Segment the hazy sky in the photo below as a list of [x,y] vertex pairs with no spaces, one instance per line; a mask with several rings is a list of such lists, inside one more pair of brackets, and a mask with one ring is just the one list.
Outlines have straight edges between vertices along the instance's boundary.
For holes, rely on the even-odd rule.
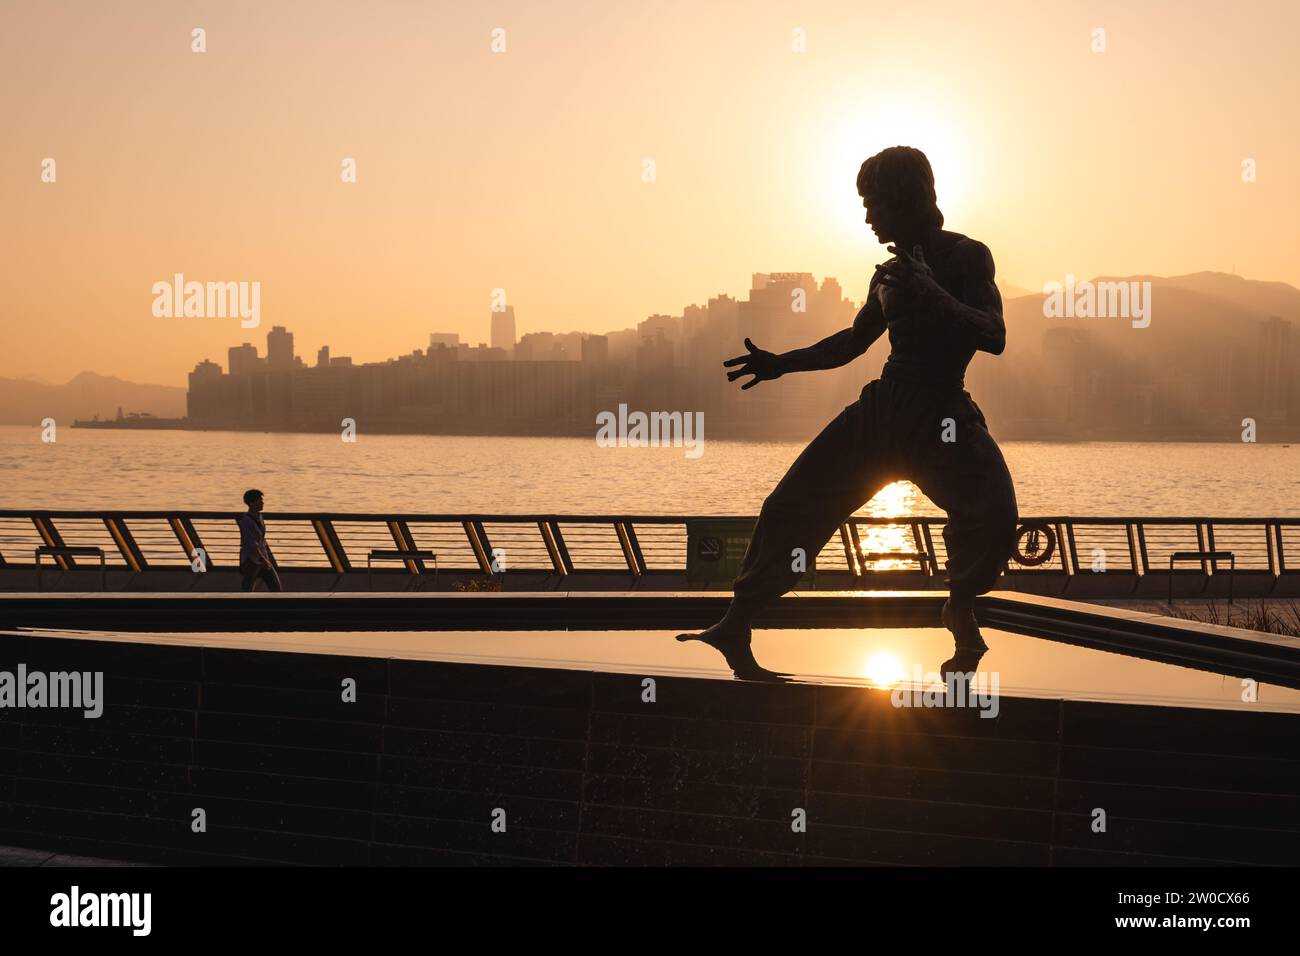
[[[226,363],[225,349],[284,323],[309,361],[320,343],[365,362],[425,347],[430,330],[487,340],[492,290],[503,287],[524,331],[612,330],[720,293],[744,296],[752,271],[805,271],[837,277],[860,300],[873,264],[886,256],[864,225],[853,178],[864,156],[888,144],[911,143],[930,153],[948,226],[986,241],[1006,282],[1033,289],[1067,274],[1175,274],[1211,269],[1300,284],[1300,127],[1297,123],[1299,3],[1277,2],[788,2],[701,0],[460,3],[409,0],[71,3],[0,0],[0,226],[3,327],[0,374],[62,381],[83,369],[178,385],[201,357]],[[154,318],[151,285],[178,272],[194,280],[261,282],[261,328],[244,330],[231,318]],[[191,53],[192,28],[206,29],[207,53]],[[1258,182],[1241,182],[1242,159],[1256,159]],[[356,158],[357,183],[341,182],[343,158]],[[57,182],[41,182],[43,159],[56,160]],[[495,27],[505,28],[505,53],[491,52]],[[1096,27],[1105,29],[1106,52],[1091,52]],[[795,29],[806,31],[806,53],[793,51]],[[656,182],[643,182],[644,159],[654,159]]]

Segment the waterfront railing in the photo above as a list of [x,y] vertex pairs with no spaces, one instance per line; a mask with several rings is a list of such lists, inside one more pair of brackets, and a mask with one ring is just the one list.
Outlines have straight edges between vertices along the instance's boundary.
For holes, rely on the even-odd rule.
[[[401,554],[397,570],[410,574],[494,574],[517,571],[542,572],[561,576],[620,573],[636,578],[663,573],[683,575],[699,557],[690,548],[718,547],[709,530],[752,526],[754,516],[681,515],[467,514],[287,512],[265,514],[268,541],[283,571],[365,572],[372,553]],[[1227,574],[1231,562],[1237,574],[1282,578],[1300,572],[1300,517],[1123,517],[1038,516],[1021,518],[1017,551],[1006,567],[1009,575],[1053,576],[1118,575]],[[87,548],[100,549],[110,570],[235,570],[239,560],[238,511],[0,510],[0,570],[35,567],[38,549],[64,571],[82,567]],[[897,572],[941,577],[946,559],[943,516],[880,517],[855,515],[843,524],[810,565],[818,572],[860,579]],[[1171,557],[1191,552],[1203,556],[1185,571],[1169,572]]]

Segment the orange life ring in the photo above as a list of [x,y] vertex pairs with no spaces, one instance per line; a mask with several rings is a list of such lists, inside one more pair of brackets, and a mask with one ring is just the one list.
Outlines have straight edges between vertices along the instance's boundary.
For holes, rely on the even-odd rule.
[[[1021,526],[1017,534],[1015,557],[1019,564],[1028,567],[1037,567],[1049,561],[1055,551],[1057,535],[1049,524],[1027,524]],[[1044,536],[1045,540],[1040,545],[1039,534]]]

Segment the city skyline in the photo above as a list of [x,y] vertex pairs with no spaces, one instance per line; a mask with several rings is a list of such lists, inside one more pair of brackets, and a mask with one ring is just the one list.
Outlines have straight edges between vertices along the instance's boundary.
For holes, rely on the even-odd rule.
[[[451,339],[457,339],[460,345],[478,348],[493,348],[493,323],[500,314],[489,310],[478,331],[465,332],[428,331],[415,333],[415,341],[424,340],[432,344],[437,340],[450,344]],[[274,328],[287,328],[284,322],[264,323],[262,328],[240,330],[237,319],[230,319],[227,326],[233,340],[216,352],[197,357],[188,368],[213,360],[213,354],[227,354],[234,349],[252,344],[251,339],[266,335]],[[648,314],[632,326],[621,329],[586,330],[534,329],[517,336],[516,342],[526,337],[606,337],[623,334],[631,335],[646,321],[664,317],[664,313]],[[347,356],[334,352],[335,342],[322,342],[304,347],[303,355],[315,351],[319,361],[321,349],[336,358],[346,358],[357,364],[380,364],[410,354],[410,350],[387,355],[368,355],[346,343]],[[1252,282],[1282,286],[1300,295],[1300,289],[1287,283],[1264,279],[1252,279],[1233,273],[1222,273],[1209,270],[1185,275],[1155,276],[1149,273],[1113,274],[1106,276],[1093,276],[1088,281],[1096,282],[1104,278],[1124,281],[1155,278],[1173,281],[1195,275],[1221,275]],[[52,385],[86,374],[125,379],[123,371],[116,368],[88,367],[78,369],[63,378],[40,375],[0,375],[0,379],[6,379]],[[1018,288],[999,280],[999,288],[1005,301],[1012,298],[1033,297],[1046,300],[1048,292]],[[136,381],[135,384],[183,388],[188,374],[184,365],[170,371],[170,381]],[[763,275],[813,275],[813,273],[787,271],[770,273],[750,272],[751,284],[755,277]],[[678,317],[702,306],[692,303],[671,314]],[[717,292],[705,300],[735,298],[731,292]],[[506,310],[512,323],[516,322],[514,306],[508,306]],[[356,330],[355,342],[366,338],[364,330]],[[828,280],[839,285],[838,277],[826,276]],[[793,347],[811,343],[796,340]],[[451,324],[435,318],[434,323]],[[1300,320],[1300,315],[1288,317]],[[736,349],[742,346],[736,339]],[[295,323],[291,317],[286,322]]]
[[[378,405],[346,399],[308,376],[306,391],[279,384],[279,416],[270,418],[234,395],[208,396],[192,427],[268,427],[284,430],[332,430],[337,416],[362,414],[380,431],[587,434],[592,414],[631,396],[634,401],[708,411],[716,434],[742,436],[770,425],[792,438],[810,433],[855,393],[883,360],[887,343],[879,342],[865,360],[821,377],[794,376],[747,398],[744,412],[722,374],[721,361],[736,353],[747,336],[778,352],[803,346],[848,325],[857,307],[834,278],[787,272],[751,274],[750,292],[647,317],[631,328],[597,333],[526,332],[508,352],[511,313],[488,313],[483,325],[498,324],[495,344],[435,330],[396,356],[355,355],[348,344],[305,342],[286,326],[241,330],[241,341],[194,364],[188,384],[262,372],[351,368],[373,383],[389,377],[388,398]],[[1267,425],[1261,441],[1296,440],[1300,421],[1300,289],[1216,273],[1172,277],[1130,276],[1117,284],[1147,288],[1144,320],[1052,315],[1049,296],[1032,294],[1006,300],[1007,354],[993,366],[977,357],[967,382],[1002,435],[1020,438],[1076,439],[1092,437],[1201,440],[1232,432],[1244,416]],[[0,378],[5,421],[19,422],[60,409],[62,419],[114,418],[135,411],[171,419],[185,414],[185,387],[135,384],[85,371],[65,386],[34,386]],[[568,397],[534,422],[526,419],[558,395]],[[1101,280],[1074,282],[1071,291],[1105,286]],[[525,369],[522,365],[568,365],[568,371]],[[521,367],[473,372],[480,363]],[[805,311],[792,308],[795,294],[803,298]]]
[[[852,396],[883,359],[888,342],[873,345],[865,360],[816,377],[792,375],[741,402],[722,374],[721,362],[751,338],[779,354],[845,328],[857,307],[834,278],[801,273],[755,273],[747,297],[718,296],[675,315],[652,315],[633,328],[608,334],[529,332],[516,345],[498,337],[496,345],[460,343],[455,333],[429,333],[429,347],[363,364],[321,348],[314,366],[293,355],[293,333],[277,326],[268,332],[266,357],[249,343],[229,349],[228,371],[205,359],[189,375],[189,427],[330,432],[346,418],[377,432],[585,435],[594,416],[625,401],[649,407],[687,409],[706,414],[715,434],[727,437],[800,436],[816,429]],[[1263,430],[1263,442],[1300,439],[1300,333],[1300,289],[1210,273],[1146,281],[1143,321],[1117,316],[1048,318],[1047,297],[1030,295],[1011,300],[1006,311],[1007,347],[995,371],[986,360],[973,363],[966,380],[998,432],[1010,438],[1194,440],[1232,439],[1247,421]]]

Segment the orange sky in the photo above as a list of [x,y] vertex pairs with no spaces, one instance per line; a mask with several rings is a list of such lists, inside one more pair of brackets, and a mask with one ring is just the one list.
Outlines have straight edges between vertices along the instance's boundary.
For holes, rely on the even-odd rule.
[[[1033,289],[1071,274],[1184,273],[1210,268],[1300,285],[1300,132],[1295,121],[1300,72],[1292,46],[1300,30],[1300,3],[1278,2],[920,2],[892,4],[687,0],[465,4],[445,2],[9,2],[0,7],[0,84],[6,145],[0,157],[3,328],[0,374],[62,381],[83,370],[179,385],[193,364],[247,338],[263,348],[271,324],[288,325],[305,359],[327,341],[335,354],[373,361],[424,346],[434,329],[486,341],[492,290],[503,287],[524,331],[613,330],[722,292],[744,296],[752,271],[803,271],[836,276],[858,300],[882,251],[863,224],[853,176],[868,152],[903,141],[930,152],[948,225],[990,245],[1004,281]],[[241,330],[237,319],[153,317],[151,285],[179,271],[189,279],[261,282],[261,328]],[[344,157],[357,159],[358,183],[339,181]],[[207,30],[207,53],[190,52],[192,28]],[[1257,159],[1258,182],[1240,182],[1244,157]],[[506,53],[491,53],[492,28],[506,29]],[[1106,53],[1090,52],[1093,28],[1106,29]],[[57,182],[41,183],[41,161],[56,159]],[[794,29],[806,30],[807,53],[791,51]],[[642,182],[643,159],[655,159],[657,182]]]

